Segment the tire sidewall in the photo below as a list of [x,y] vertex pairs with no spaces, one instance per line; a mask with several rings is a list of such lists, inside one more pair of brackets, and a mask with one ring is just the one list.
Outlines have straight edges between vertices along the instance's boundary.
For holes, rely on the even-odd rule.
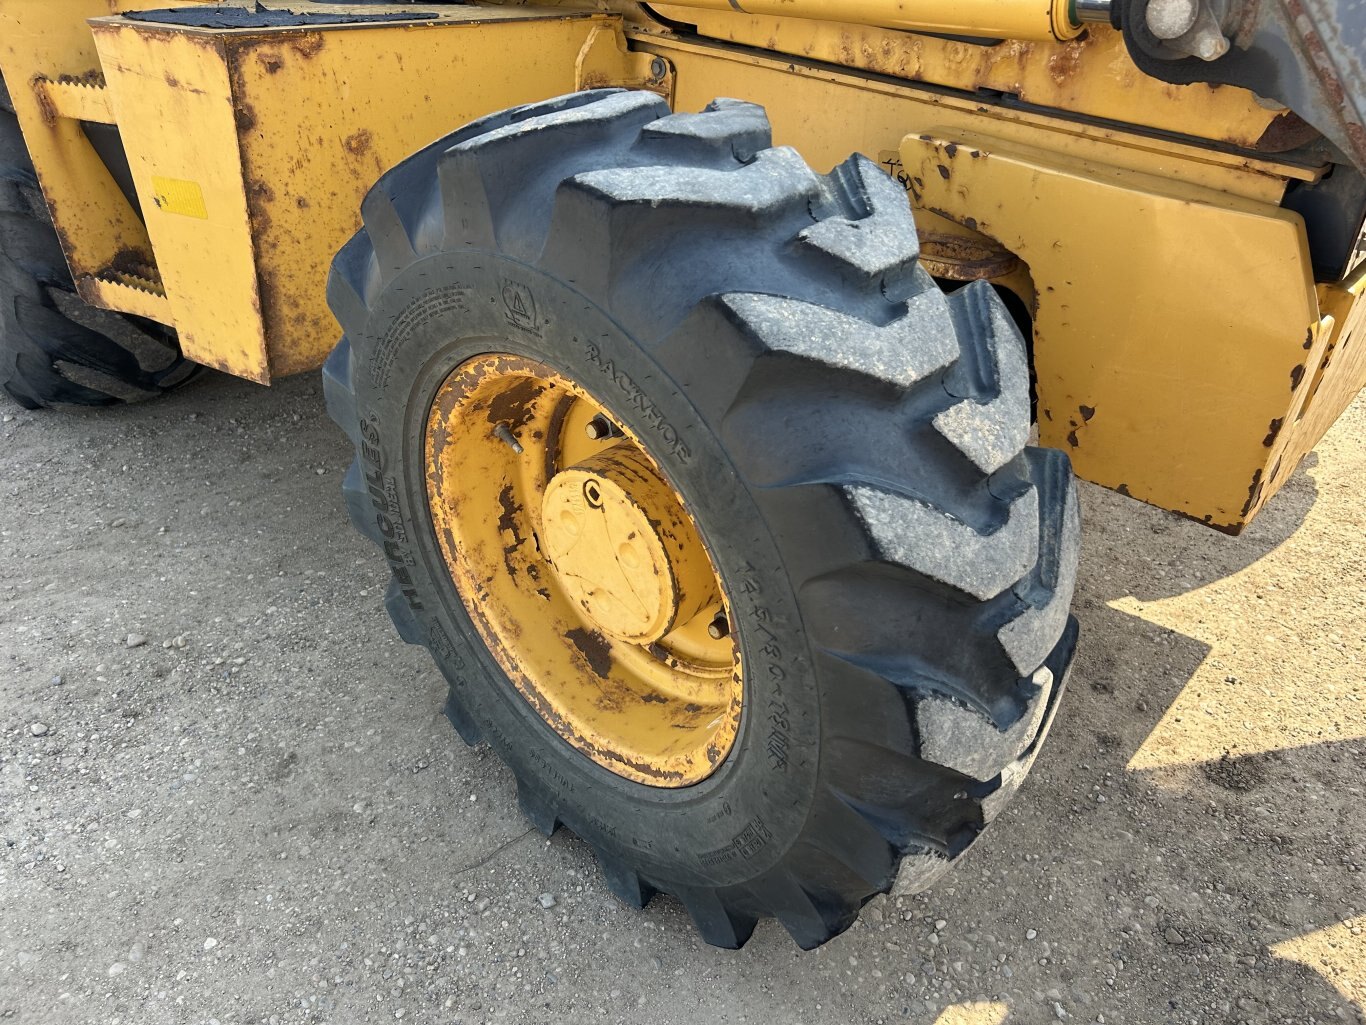
[[[525,787],[535,788],[563,822],[599,850],[627,852],[642,875],[677,885],[723,885],[752,878],[782,859],[803,831],[817,786],[821,718],[811,656],[785,563],[758,506],[727,457],[719,433],[639,345],[594,302],[535,269],[492,252],[432,255],[407,267],[373,298],[366,338],[353,340],[362,465],[386,556],[452,692]],[[574,749],[537,715],[504,674],[471,622],[444,565],[427,506],[424,445],[429,406],[441,383],[461,363],[489,352],[507,352],[544,362],[581,386],[644,443],[694,515],[724,584],[742,658],[744,689],[740,728],[732,751],[710,778],[689,788],[650,788],[617,776]]]

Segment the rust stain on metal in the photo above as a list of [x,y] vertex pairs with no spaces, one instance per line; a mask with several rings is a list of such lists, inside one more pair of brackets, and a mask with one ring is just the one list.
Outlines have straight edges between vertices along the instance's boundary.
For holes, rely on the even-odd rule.
[[1085,41],[1079,40],[1064,45],[1049,57],[1047,64],[1049,74],[1057,85],[1064,86],[1077,77],[1081,70],[1082,58]]
[[1255,472],[1248,490],[1248,498],[1241,510],[1242,517],[1247,517],[1260,498],[1263,490],[1263,470],[1259,467]]
[[[955,281],[969,281],[1001,277],[1017,269],[1020,265],[1019,258],[986,236],[974,238],[959,234],[925,231],[921,233],[921,259],[927,271],[934,277]],[[975,219],[967,228],[978,230]]]
[[238,100],[234,107],[234,117],[238,131],[244,135],[254,131],[258,123],[254,109],[251,104]]
[[370,152],[374,142],[373,133],[367,129],[362,129],[344,138],[343,145],[349,154],[358,158],[363,156]]
[[308,32],[299,34],[291,39],[289,43],[290,48],[301,57],[305,59],[311,59],[323,50],[326,44],[324,34],[316,32]]
[[1270,153],[1283,153],[1297,148],[1311,142],[1320,135],[1318,131],[1293,112],[1287,111],[1273,120],[1252,147],[1255,151]]

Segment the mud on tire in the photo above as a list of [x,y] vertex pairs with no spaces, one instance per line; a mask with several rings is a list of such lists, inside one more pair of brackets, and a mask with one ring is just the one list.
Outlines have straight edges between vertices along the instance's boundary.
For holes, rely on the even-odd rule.
[[[611,891],[637,907],[661,891],[680,898],[707,942],[735,948],[769,915],[807,949],[846,929],[874,894],[927,887],[982,831],[1022,781],[1055,711],[1077,632],[1069,611],[1079,548],[1077,499],[1067,456],[1027,446],[1031,407],[1025,347],[1003,304],[985,283],[945,295],[919,266],[915,229],[903,190],[863,156],[819,177],[791,149],[773,148],[762,108],[720,99],[699,114],[674,114],[653,94],[596,90],[500,113],[445,138],[384,176],[364,203],[364,228],[335,259],[328,298],[346,334],[324,368],[329,411],[358,447],[345,495],[356,526],[382,548],[394,572],[387,605],[404,640],[426,646],[451,685],[447,714],[468,743],[489,742],[515,773],[522,807],[545,833],[564,823],[594,847]],[[745,669],[744,713],[735,747],[713,776],[684,790],[666,791],[620,779],[566,745],[516,693],[479,639],[442,566],[423,492],[422,428],[436,383],[456,365],[496,344],[576,377],[648,441],[703,532],[728,591]],[[509,317],[506,285],[532,300],[533,313]]]

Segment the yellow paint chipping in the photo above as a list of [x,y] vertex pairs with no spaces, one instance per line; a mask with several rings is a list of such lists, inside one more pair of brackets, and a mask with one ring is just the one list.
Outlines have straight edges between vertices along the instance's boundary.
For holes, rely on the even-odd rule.
[[729,636],[724,594],[716,569],[687,510],[642,443],[585,390],[542,364],[520,357],[493,354],[467,362],[449,375],[433,401],[426,431],[427,493],[435,533],[453,582],[480,635],[522,697],[563,739],[611,772],[646,785],[675,788],[705,780],[726,757],[738,732],[743,690],[738,646]]

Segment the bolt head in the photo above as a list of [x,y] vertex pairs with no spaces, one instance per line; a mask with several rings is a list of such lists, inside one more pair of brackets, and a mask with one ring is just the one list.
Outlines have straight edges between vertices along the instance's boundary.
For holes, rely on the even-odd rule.
[[652,81],[660,81],[666,76],[667,70],[667,65],[663,59],[659,57],[652,58],[650,69],[650,73]]
[[588,439],[596,441],[603,440],[613,435],[612,425],[603,415],[596,415],[588,422],[585,429]]
[[728,636],[730,631],[728,621],[724,615],[719,615],[707,626],[707,632],[710,637],[715,640],[721,640]]

